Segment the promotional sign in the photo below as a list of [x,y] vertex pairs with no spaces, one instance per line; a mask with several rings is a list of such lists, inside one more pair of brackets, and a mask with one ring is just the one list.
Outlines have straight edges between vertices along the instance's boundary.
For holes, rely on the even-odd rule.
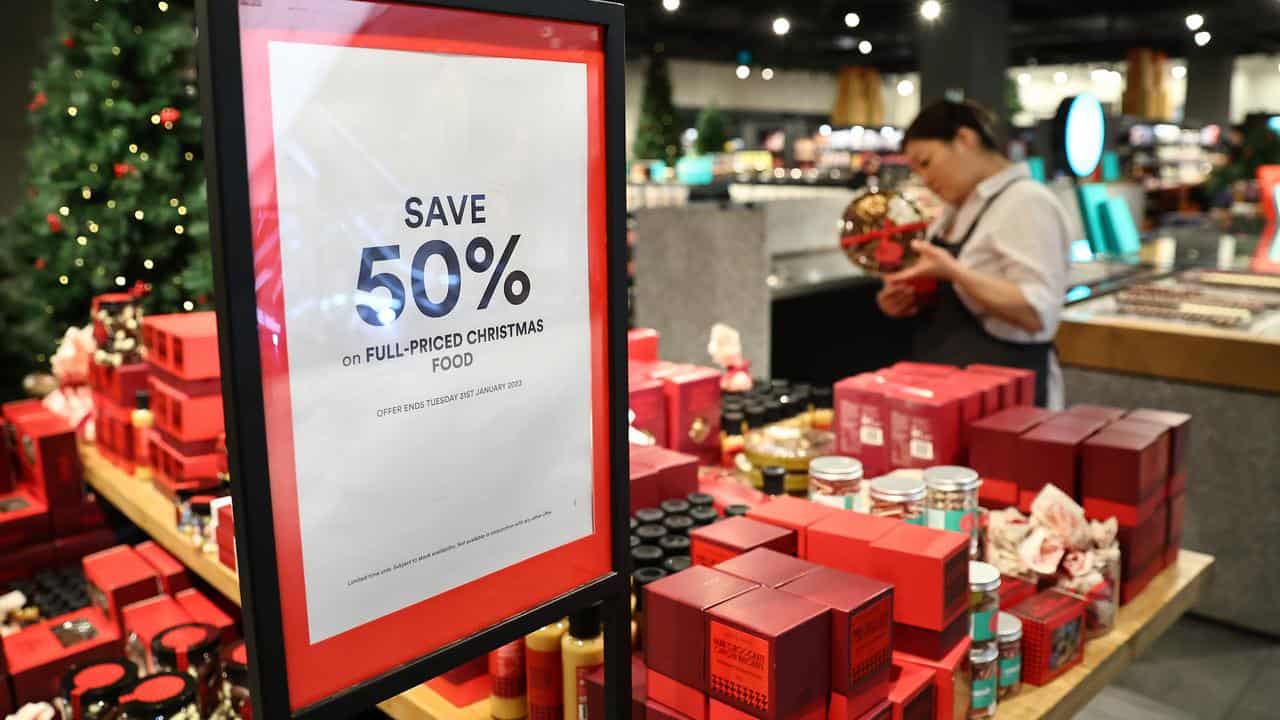
[[222,360],[241,577],[251,658],[265,717],[328,715],[370,704],[596,600],[626,597],[625,538],[609,532],[626,514],[625,431],[625,378],[621,174],[621,7],[589,0],[390,3],[322,0],[244,0],[201,7],[203,74],[213,97],[206,102]]

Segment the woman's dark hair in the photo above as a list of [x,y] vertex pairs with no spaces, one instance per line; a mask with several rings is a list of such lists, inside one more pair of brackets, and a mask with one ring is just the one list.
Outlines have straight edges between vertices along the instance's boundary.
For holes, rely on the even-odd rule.
[[982,106],[972,101],[957,102],[948,100],[939,100],[922,109],[904,134],[903,145],[915,140],[936,140],[948,142],[953,141],[961,128],[968,127],[977,134],[983,147],[994,152],[1003,152],[1002,141],[998,128],[998,121],[992,113]]

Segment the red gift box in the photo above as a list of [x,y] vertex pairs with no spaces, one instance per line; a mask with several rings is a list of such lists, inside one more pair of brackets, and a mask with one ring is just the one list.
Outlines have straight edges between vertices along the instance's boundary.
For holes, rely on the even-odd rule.
[[[709,704],[709,720],[757,720],[757,716],[743,711],[719,701],[712,699]],[[827,703],[813,705],[790,715],[780,718],[780,720],[824,720],[827,716]],[[687,720],[678,716],[654,718],[650,714],[645,720]]]
[[1166,547],[1176,550],[1180,548],[1182,537],[1186,503],[1186,494],[1179,494],[1168,499],[1168,526]]
[[651,446],[636,449],[634,456],[643,458],[657,473],[657,484],[658,500],[677,498],[684,499],[688,494],[698,491],[698,457],[661,447]]
[[145,560],[155,571],[160,581],[164,593],[173,594],[192,587],[191,577],[186,568],[163,548],[153,541],[147,541],[134,547],[135,552]]
[[1022,679],[1033,685],[1045,685],[1072,667],[1080,663],[1083,657],[1085,632],[1085,603],[1074,596],[1054,590],[1048,590],[1030,598],[1009,611],[1022,621]]
[[47,503],[24,487],[20,487],[14,491],[0,496],[0,551],[6,552],[48,541],[51,536],[51,523]]
[[215,487],[219,484],[218,473],[221,455],[217,453],[193,456],[184,455],[178,450],[159,432],[152,432],[150,440],[150,453],[154,472],[153,485],[171,500],[176,500],[176,493],[181,490],[197,490]]
[[201,312],[146,316],[142,323],[143,343],[148,350],[147,361],[182,380],[203,380],[220,377],[219,354],[217,342],[217,328],[215,312]]
[[95,362],[90,364],[89,385],[93,391],[106,397],[116,404],[131,408],[135,406],[137,392],[147,389],[147,382],[149,374],[149,366],[145,363],[134,363],[117,367],[110,364],[99,364]]
[[1037,585],[1024,579],[1006,575],[1002,575],[999,591],[1000,607],[1004,612],[1036,594],[1038,590]]
[[67,537],[90,532],[105,526],[108,521],[103,502],[94,493],[85,493],[82,502],[77,505],[50,507],[50,514],[52,530],[55,537]]
[[923,667],[908,664],[893,666],[888,700],[892,705],[892,720],[928,720],[934,717],[935,692],[933,684],[934,674]]
[[962,720],[967,717],[970,702],[969,675],[969,652],[972,641],[966,635],[940,660],[933,660],[895,651],[893,655],[893,664],[905,667],[909,666],[921,668],[931,673],[934,699],[934,707],[933,720]]
[[210,382],[212,392],[208,394],[198,394],[165,381],[158,373],[150,379],[151,395],[151,405],[156,427],[177,441],[189,443],[214,442],[224,430],[223,406],[219,383]]
[[137,451],[136,436],[137,430],[133,427],[131,417],[131,408],[117,403],[102,395],[94,394],[95,441],[98,451],[110,462],[130,474],[134,473]]
[[636,415],[631,425],[652,437],[657,445],[666,445],[669,439],[667,424],[667,415],[666,398],[663,381],[632,375],[629,379],[629,407]]
[[968,555],[970,539],[967,534],[932,529],[899,522],[895,528],[871,543],[871,576],[895,585],[896,593],[894,608],[894,622],[932,630],[944,631],[968,607]]
[[1007,407],[1003,404],[1002,389],[1006,384],[1006,379],[998,376],[971,372],[966,370],[950,377],[954,381],[962,381],[980,390],[983,397],[981,417],[986,417],[1001,411]]
[[830,692],[830,615],[826,606],[795,595],[770,588],[758,587],[710,608],[707,612],[708,656],[708,694],[713,699],[763,720],[809,717],[818,708],[825,710]]
[[646,618],[645,645],[645,664],[649,671],[648,692],[650,697],[692,717],[705,712],[705,693],[707,689],[707,641],[705,610],[754,589],[755,584],[710,568],[695,566],[645,585],[643,603]]
[[1137,598],[1164,569],[1167,565],[1163,552],[1162,555],[1149,562],[1146,567],[1138,571],[1131,576],[1122,578],[1120,598],[1121,605],[1127,605]]
[[16,419],[13,424],[22,478],[29,483],[33,494],[45,501],[51,509],[79,507],[85,500],[82,466],[76,443],[75,430],[64,418],[46,410],[27,413]]
[[848,699],[837,693],[832,693],[828,707],[827,720],[890,720],[894,719],[893,706],[887,699],[882,701],[866,713],[855,715],[850,713]]
[[1091,404],[1077,404],[1070,407],[1066,412],[1068,414],[1079,415],[1101,419],[1109,423],[1123,418],[1127,412],[1124,408]]
[[1027,406],[1009,408],[971,424],[969,430],[970,443],[969,454],[969,465],[985,479],[1016,483],[1015,459],[1018,437],[1054,416],[1051,411]]
[[889,413],[884,391],[887,386],[884,381],[870,374],[863,374],[838,381],[833,388],[833,396],[835,420],[836,450],[840,454],[856,457],[862,462],[865,474],[869,477],[881,475],[890,470],[888,442],[890,436]]
[[192,618],[194,622],[201,623],[212,626],[218,629],[223,642],[228,644],[236,640],[236,619],[217,606],[214,602],[194,588],[190,588],[177,593],[174,598]]
[[969,426],[984,416],[984,386],[969,379],[969,376],[955,375],[942,380],[933,387],[936,391],[953,396],[957,400],[960,414],[960,449],[959,460],[967,459],[968,448],[970,443]]
[[657,362],[659,357],[659,344],[660,336],[657,330],[650,328],[637,328],[628,330],[627,334],[628,348],[628,360],[632,363],[650,363]]
[[894,468],[921,468],[959,463],[960,447],[960,400],[949,393],[919,388],[895,387],[886,392],[890,423],[889,448],[889,463]]
[[490,694],[491,684],[488,674],[487,655],[482,655],[429,680],[425,684],[455,707],[466,707],[487,698]]
[[967,612],[957,616],[943,631],[933,630],[900,623],[894,623],[894,650],[935,660],[943,658],[961,639],[970,633],[970,621]]
[[1126,418],[1165,426],[1170,431],[1170,460],[1169,467],[1171,475],[1185,475],[1187,471],[1187,455],[1189,451],[1192,416],[1184,413],[1147,409],[1138,409],[1129,413]]
[[[966,369],[972,372],[998,376],[1014,380],[1014,388],[1013,405],[1030,406],[1035,405],[1036,383],[1036,376],[1034,371],[1026,369],[992,365],[978,364],[969,365]],[[1009,397],[1006,390],[1006,399]]]
[[889,367],[890,371],[940,378],[952,376],[960,372],[960,367],[944,364],[907,361],[900,361]]
[[1125,417],[1110,423],[1106,429],[1123,432],[1129,432],[1148,435],[1157,438],[1157,443],[1166,451],[1158,457],[1155,473],[1161,482],[1166,481],[1170,474],[1170,463],[1172,440],[1170,429],[1166,424],[1156,423]]
[[[587,694],[587,720],[607,720],[608,716],[605,705],[604,686],[604,670],[603,666],[586,676]],[[647,698],[646,667],[637,655],[631,657],[631,672],[632,694],[631,714],[632,720],[645,720],[645,707]]]
[[[1083,427],[1070,424],[1059,424],[1049,420],[1018,437],[1015,442],[1015,450],[1013,479],[1018,485],[1020,494],[1027,493],[1033,498],[1045,485],[1052,484],[1072,498],[1079,498],[1079,467],[1080,449],[1085,440],[1091,436],[1092,432]],[[1024,513],[1030,512],[1030,501],[1023,505],[1020,501],[1019,508]]]
[[721,410],[720,383],[721,373],[715,369],[687,366],[663,378],[667,413],[667,447],[696,456],[702,462],[709,465],[718,464],[720,459],[720,418]]
[[[1166,545],[1169,522],[1168,505],[1162,494],[1152,497],[1156,502],[1147,509],[1142,510],[1136,521],[1128,516],[1122,518],[1117,514],[1118,526],[1117,537],[1121,551],[1122,578],[1135,574],[1146,567],[1153,558],[1160,557]],[[1100,504],[1095,502],[1086,508],[1086,516],[1091,519],[1103,520],[1112,516],[1097,513]]]
[[121,635],[116,625],[95,607],[87,607],[26,628],[3,639],[3,650],[8,659],[15,704],[46,701],[61,694],[60,679],[70,666],[116,658],[122,653]]
[[144,663],[146,672],[153,672],[158,670],[151,652],[153,638],[163,631],[176,626],[193,622],[193,619],[186,609],[171,596],[161,594],[124,606],[121,611],[121,628],[128,652],[134,661]]
[[80,563],[85,556],[110,548],[118,544],[115,532],[107,528],[102,528],[73,535],[55,538],[52,544],[54,555],[53,564],[58,565],[68,565]]
[[982,507],[993,510],[1015,507],[1019,504],[1019,487],[1015,481],[983,477],[979,490],[979,500]]
[[707,720],[709,715],[708,698],[705,692],[675,680],[650,668],[646,672],[646,704],[657,706],[646,711],[645,717],[653,717],[653,713],[668,714],[672,717],[696,720]]
[[1136,506],[1162,489],[1167,478],[1161,474],[1161,469],[1167,467],[1168,433],[1156,435],[1107,427],[1087,440],[1082,447],[1081,478],[1081,495],[1087,503],[1090,499],[1105,500]]
[[659,486],[659,474],[658,470],[643,451],[644,446],[629,445],[629,477],[630,509],[632,513],[641,508],[652,508],[658,506],[662,498]]
[[105,307],[113,311],[117,311],[128,305],[136,305],[140,299],[129,293],[105,293],[94,296],[91,301],[91,316],[93,324],[93,335],[99,346],[104,345],[108,339],[108,332],[106,326],[98,317],[99,311]]
[[128,545],[121,545],[84,557],[82,564],[91,600],[114,622],[120,622],[120,610],[125,606],[161,593],[160,580],[154,569]]
[[807,557],[807,547],[808,529],[815,524],[842,511],[804,499],[787,496],[776,496],[767,502],[756,506],[749,511],[747,517],[770,524],[793,530],[797,533],[797,552],[799,557],[803,558]]
[[786,554],[795,556],[797,549],[797,537],[794,531],[760,522],[744,517],[733,517],[705,526],[696,528],[690,531],[692,562],[696,565],[713,566],[731,558],[757,548],[764,547]]
[[819,565],[765,548],[758,548],[717,564],[715,569],[742,579],[771,588],[778,588],[816,570],[823,569]]
[[848,713],[866,713],[886,697],[889,687],[893,631],[892,619],[894,598],[893,587],[880,581],[827,568],[821,568],[784,585],[780,589],[824,605],[830,609],[831,643],[831,691],[844,697]]
[[903,524],[897,519],[844,511],[839,511],[809,527],[807,534],[807,560],[843,571],[866,576],[872,576],[871,543]]

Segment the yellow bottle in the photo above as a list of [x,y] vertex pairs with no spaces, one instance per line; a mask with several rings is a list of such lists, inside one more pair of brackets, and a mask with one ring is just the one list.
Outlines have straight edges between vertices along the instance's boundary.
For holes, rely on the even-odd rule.
[[529,720],[562,720],[564,695],[562,676],[561,642],[568,628],[568,620],[562,620],[556,623],[545,626],[525,637],[527,711]]
[[601,609],[598,604],[589,607],[570,617],[568,633],[561,640],[562,669],[564,693],[564,720],[587,720],[587,676],[604,664],[604,641],[600,617]]
[[525,644],[523,639],[518,639],[489,653],[488,664],[491,681],[490,712],[493,720],[524,720],[527,716],[526,689]]
[[135,477],[140,480],[150,481],[153,476],[150,452],[149,435],[154,423],[154,416],[149,407],[150,401],[150,393],[144,390],[136,391],[135,400],[135,408],[131,414],[131,424],[134,430],[134,441]]

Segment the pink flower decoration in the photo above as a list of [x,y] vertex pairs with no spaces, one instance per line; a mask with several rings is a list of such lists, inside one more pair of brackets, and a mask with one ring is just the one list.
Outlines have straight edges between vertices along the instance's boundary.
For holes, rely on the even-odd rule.
[[1040,527],[1035,527],[1019,547],[1019,557],[1028,568],[1042,575],[1051,575],[1055,573],[1065,553],[1065,548],[1060,538]]

